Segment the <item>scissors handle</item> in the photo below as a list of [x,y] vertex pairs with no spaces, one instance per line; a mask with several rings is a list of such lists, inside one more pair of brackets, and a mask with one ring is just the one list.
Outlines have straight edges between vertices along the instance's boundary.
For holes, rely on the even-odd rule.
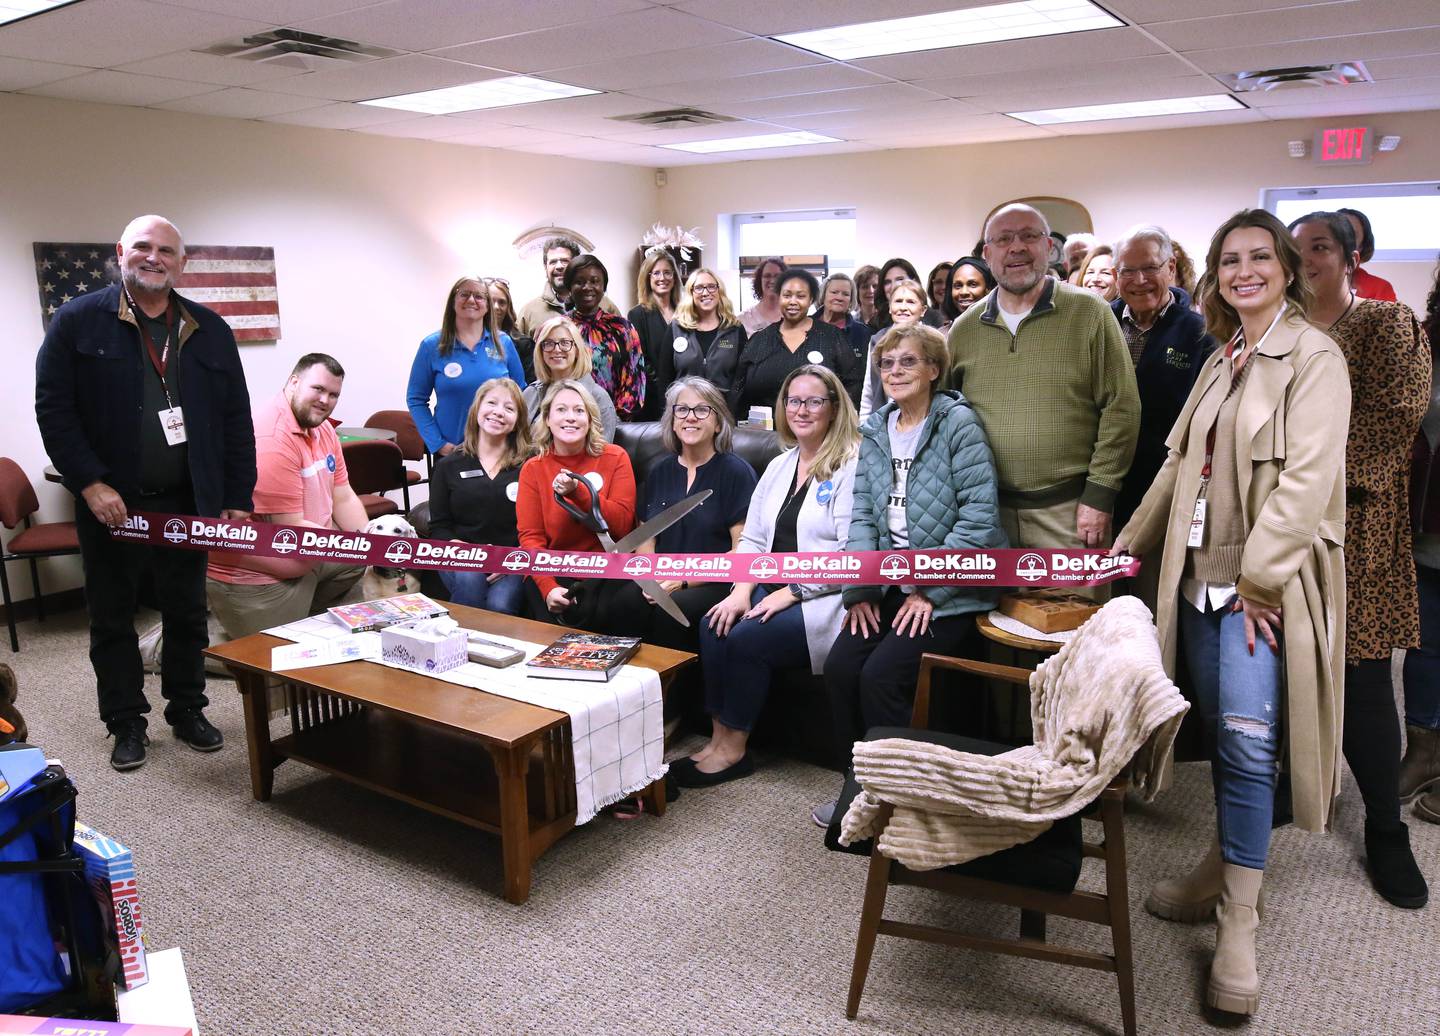
[[586,479],[572,471],[566,470],[561,473],[585,488],[590,494],[590,508],[587,514],[569,500],[567,496],[555,491],[554,497],[561,507],[580,523],[598,535],[609,535],[608,525],[601,510],[600,499],[593,486]]

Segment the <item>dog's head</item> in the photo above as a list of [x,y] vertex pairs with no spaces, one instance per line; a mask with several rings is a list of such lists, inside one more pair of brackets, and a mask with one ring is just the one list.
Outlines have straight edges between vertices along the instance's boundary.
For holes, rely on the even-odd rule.
[[366,533],[407,538],[419,538],[415,528],[404,518],[397,514],[388,514],[379,516],[369,521],[365,527]]

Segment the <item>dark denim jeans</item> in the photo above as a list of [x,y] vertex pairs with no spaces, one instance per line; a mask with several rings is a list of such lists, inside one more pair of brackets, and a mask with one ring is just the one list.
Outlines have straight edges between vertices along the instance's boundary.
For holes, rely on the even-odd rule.
[[[700,631],[700,651],[705,680],[706,711],[730,729],[750,732],[764,707],[774,669],[809,667],[810,658],[800,601],[764,622],[754,619],[743,619],[735,624],[725,638],[718,637],[703,620]],[[761,587],[756,587],[751,598],[752,606],[767,594]]]
[[1406,721],[1413,725],[1430,729],[1440,729],[1440,570],[1416,564],[1421,630],[1421,647],[1407,651],[1404,664],[1404,689]]
[[443,570],[438,574],[450,593],[450,600],[456,604],[484,609],[508,615],[519,615],[522,611],[524,600],[524,577],[517,575],[505,575],[493,583],[489,582],[487,573]]

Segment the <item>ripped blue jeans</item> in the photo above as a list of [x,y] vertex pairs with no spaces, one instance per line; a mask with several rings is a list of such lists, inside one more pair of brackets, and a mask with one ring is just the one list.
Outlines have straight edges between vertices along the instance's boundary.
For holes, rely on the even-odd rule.
[[1181,642],[1190,672],[1195,702],[1207,732],[1207,743],[1213,743],[1212,774],[1221,854],[1225,862],[1256,869],[1265,868],[1271,831],[1282,731],[1283,638],[1275,631],[1280,653],[1271,650],[1257,629],[1254,656],[1246,647],[1244,614],[1227,603],[1221,610],[1200,612],[1182,598],[1178,601]]

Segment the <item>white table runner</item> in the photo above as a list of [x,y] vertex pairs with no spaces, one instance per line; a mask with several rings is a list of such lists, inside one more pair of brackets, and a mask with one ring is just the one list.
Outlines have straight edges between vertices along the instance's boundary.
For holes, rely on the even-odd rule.
[[[587,822],[601,809],[639,791],[665,776],[663,706],[658,672],[627,664],[605,682],[529,678],[523,661],[501,670],[471,662],[441,674],[419,674],[565,713],[570,716],[576,777],[577,825]],[[378,632],[352,634],[326,614],[265,630],[268,634],[298,643],[349,637],[380,637]],[[486,637],[524,650],[526,662],[546,646],[482,631]],[[416,671],[377,658],[372,662],[409,672]]]

